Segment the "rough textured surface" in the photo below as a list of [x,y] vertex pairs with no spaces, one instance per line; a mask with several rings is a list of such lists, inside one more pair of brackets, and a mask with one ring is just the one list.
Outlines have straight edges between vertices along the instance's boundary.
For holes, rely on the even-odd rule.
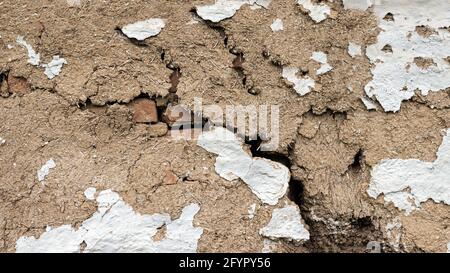
[[[266,1],[241,1],[215,19],[202,19],[202,7],[214,5],[214,0],[171,1],[161,0],[112,1],[73,0],[41,1],[5,0],[0,2],[0,180],[0,251],[105,251],[91,246],[80,230],[100,213],[102,206],[92,200],[105,191],[117,194],[128,214],[138,218],[159,215],[173,223],[187,215],[199,241],[183,250],[203,252],[365,252],[369,243],[377,242],[384,252],[446,252],[450,238],[450,209],[445,196],[437,198],[428,194],[420,199],[420,207],[406,215],[383,196],[374,199],[368,194],[375,169],[385,162],[414,160],[419,165],[440,163],[437,154],[445,145],[445,133],[450,127],[450,101],[448,85],[448,26],[448,5],[443,1],[306,1],[288,0]],[[265,152],[258,149],[267,140],[241,136],[247,141],[238,145],[247,160],[260,159],[284,167],[290,180],[272,204],[265,204],[243,179],[227,180],[215,166],[219,153],[209,152],[198,145],[197,139],[174,140],[169,129],[174,121],[166,120],[164,113],[178,105],[184,105],[187,115],[194,115],[194,100],[197,96],[206,105],[279,106],[279,145],[275,151]],[[309,233],[309,240],[290,241],[288,236],[260,236],[261,232],[287,203],[297,211],[293,226],[302,227]],[[150,247],[124,246],[120,238],[109,251],[177,251],[172,248],[153,247],[184,233],[174,232],[167,226],[158,230],[148,227],[144,232]],[[155,35],[144,40],[126,37],[123,27],[151,18],[164,18],[164,27]],[[157,109],[152,111],[153,120],[141,122],[134,120],[133,104],[142,99],[153,101]],[[314,52],[322,52],[332,70],[318,74],[323,63],[312,59]],[[50,158],[56,163],[40,183],[37,172]],[[59,235],[71,237],[70,244],[45,246]],[[404,191],[415,196],[417,181],[394,181],[411,187]],[[271,26],[277,18],[282,20],[283,31],[272,31]],[[439,180],[438,193],[444,194],[449,180]],[[201,123],[218,118],[205,112]],[[198,136],[196,129],[184,129],[184,133]],[[199,211],[184,210],[198,203]],[[418,21],[403,19],[402,15],[414,16]],[[401,50],[415,45],[415,53]],[[270,230],[284,231],[285,224]],[[310,79],[306,85],[299,80]],[[398,74],[388,74],[389,68]]]

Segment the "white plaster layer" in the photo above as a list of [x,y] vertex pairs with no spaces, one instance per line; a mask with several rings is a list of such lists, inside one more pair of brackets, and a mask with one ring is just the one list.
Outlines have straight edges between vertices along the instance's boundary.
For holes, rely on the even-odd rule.
[[294,90],[301,96],[303,96],[311,92],[311,91],[315,86],[315,81],[308,76],[302,77],[298,77],[297,74],[299,71],[299,69],[294,67],[284,66],[282,72],[282,77],[294,85]]
[[[194,227],[192,223],[194,217],[200,209],[197,204],[190,204],[184,208],[179,219],[171,221],[170,216],[166,214],[142,215],[134,212],[132,208],[122,200],[118,194],[110,190],[106,190],[99,193],[97,198],[98,210],[93,216],[82,223],[81,227],[77,230],[68,225],[64,225],[53,229],[49,228],[37,239],[33,237],[21,237],[16,243],[16,252],[81,252],[80,244],[85,243],[84,252],[104,252],[109,253],[132,252],[177,252],[184,253],[197,251],[197,243],[203,232],[202,228]],[[166,228],[166,234],[164,239],[160,241],[153,241],[152,238],[164,224]]]
[[121,31],[129,38],[133,38],[142,41],[148,38],[158,35],[165,26],[164,20],[159,18],[150,18],[150,19],[130,24],[122,27]]
[[60,56],[53,56],[53,58],[51,62],[47,64],[42,65],[43,68],[45,68],[44,74],[50,79],[52,79],[58,75],[59,75],[64,64],[67,64],[67,61],[63,58],[58,57]]
[[309,232],[304,226],[301,221],[302,220],[298,206],[288,205],[283,208],[273,210],[272,217],[268,225],[263,228],[259,231],[260,235],[269,238],[273,240],[278,239],[286,239],[296,241],[302,241],[309,240],[310,236]]
[[25,41],[23,36],[18,36],[16,40],[16,41],[18,44],[26,49],[28,54],[28,63],[29,63],[33,65],[38,66],[40,62],[40,54],[35,51],[30,44],[29,44]]
[[351,42],[349,42],[348,49],[348,54],[353,58],[357,57],[362,55],[362,51],[361,46],[355,43]]
[[321,75],[326,73],[332,70],[332,66],[328,64],[327,56],[325,53],[321,52],[313,52],[311,59],[321,64],[321,66],[316,72],[317,75]]
[[222,127],[213,127],[210,131],[204,132],[198,136],[197,145],[212,153],[217,154],[215,165],[216,172],[222,177],[230,181],[240,178],[243,182],[247,184],[254,194],[263,202],[270,205],[274,205],[278,203],[278,199],[285,195],[288,185],[290,177],[290,173],[288,168],[280,163],[257,157],[253,158],[243,150],[243,141],[235,136],[235,134]]
[[367,191],[370,197],[376,198],[383,193],[385,202],[392,202],[395,206],[409,214],[413,210],[419,208],[421,203],[430,199],[436,202],[442,202],[450,206],[450,130],[449,128],[437,153],[437,159],[433,162],[425,162],[415,159],[406,159],[408,160],[394,159],[384,160],[374,167],[372,171],[372,179]]
[[309,11],[309,15],[311,19],[317,23],[321,22],[327,18],[331,13],[331,11],[330,7],[325,4],[315,4],[310,0],[297,0],[297,3],[302,6],[303,6],[303,8]]
[[51,169],[56,167],[56,164],[53,159],[49,159],[37,172],[37,177],[39,182],[42,182],[46,177],[49,174],[50,170]]
[[[450,55],[450,31],[441,28],[450,26],[450,1],[432,0],[427,1],[419,0],[403,0],[393,1],[381,0],[374,4],[374,11],[378,19],[381,30],[376,44],[367,47],[366,54],[375,66],[372,70],[373,78],[365,87],[366,94],[370,97],[375,97],[386,111],[396,112],[400,110],[402,101],[410,99],[418,89],[423,95],[427,95],[430,91],[435,92],[444,90],[450,86],[450,64],[444,59]],[[432,59],[436,65],[423,69],[417,66],[413,60],[417,57]],[[436,32],[427,37],[420,36],[415,30],[417,26],[426,26],[432,28]],[[389,13],[393,14],[394,20],[382,19]]]
[[94,200],[95,199],[96,189],[97,188],[91,187],[87,188],[84,192],[84,196],[85,194],[86,199],[90,200]]
[[450,253],[450,241],[447,245],[447,253]]
[[373,5],[373,4],[375,0],[343,0],[344,8],[347,9],[351,9],[366,10]]
[[272,31],[275,32],[282,31],[284,29],[283,25],[283,21],[280,19],[278,18],[274,20],[270,27],[271,27]]

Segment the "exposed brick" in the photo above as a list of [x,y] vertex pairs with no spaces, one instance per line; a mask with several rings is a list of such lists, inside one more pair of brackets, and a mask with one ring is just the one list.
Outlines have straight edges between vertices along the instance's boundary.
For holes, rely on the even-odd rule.
[[144,98],[140,98],[133,101],[133,106],[132,104],[133,112],[133,118],[134,122],[139,123],[154,123],[158,122],[158,117],[157,110],[155,102],[149,99]]
[[8,81],[9,93],[21,95],[23,95],[27,94],[31,92],[31,89],[28,83],[27,84],[27,80],[21,77],[15,77],[10,74],[8,76]]

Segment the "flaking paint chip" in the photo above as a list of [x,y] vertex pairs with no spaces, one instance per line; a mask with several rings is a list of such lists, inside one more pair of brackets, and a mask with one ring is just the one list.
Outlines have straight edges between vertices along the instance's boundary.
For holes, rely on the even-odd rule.
[[133,38],[142,41],[148,38],[158,35],[165,26],[164,20],[159,18],[153,18],[142,21],[139,21],[125,26],[121,28],[122,33],[123,33],[129,38]]
[[37,177],[39,182],[41,182],[45,180],[46,176],[48,176],[51,169],[55,168],[56,166],[56,164],[54,160],[53,159],[49,159],[37,172]]
[[301,96],[303,96],[309,93],[314,89],[315,85],[315,81],[311,78],[308,76],[300,76],[302,77],[297,76],[299,69],[294,67],[284,66],[282,72],[282,77],[294,85],[294,90]]
[[243,141],[238,138],[235,134],[222,127],[214,127],[209,131],[204,132],[198,137],[197,144],[209,152],[219,155],[216,159],[215,168],[216,172],[223,178],[230,181],[240,178],[243,182],[247,184],[254,194],[264,203],[271,205],[277,204],[279,199],[284,196],[287,190],[290,177],[290,172],[288,168],[280,163],[263,158],[253,157],[243,150]]
[[323,21],[328,18],[331,14],[331,10],[329,6],[325,4],[315,4],[310,0],[298,0],[297,3],[302,6],[305,10],[308,10],[308,13],[310,17],[314,22],[319,23]]
[[275,32],[281,31],[284,30],[283,23],[284,22],[280,19],[278,18],[274,20],[270,27],[271,27],[272,31]]

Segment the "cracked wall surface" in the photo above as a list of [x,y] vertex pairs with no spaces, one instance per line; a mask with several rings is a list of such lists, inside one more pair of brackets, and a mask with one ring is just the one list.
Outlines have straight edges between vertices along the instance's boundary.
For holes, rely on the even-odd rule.
[[[0,164],[0,252],[79,252],[371,252],[447,252],[450,239],[448,132],[450,127],[449,40],[450,5],[447,1],[341,0],[328,1],[258,0],[125,1],[5,0],[0,3]],[[262,151],[267,139],[253,139],[249,129],[233,135],[233,128],[210,128],[207,132],[182,127],[181,132],[195,136],[189,140],[174,140],[170,130],[179,119],[178,110],[195,116],[195,98],[201,98],[203,104],[221,107],[278,105],[279,109],[279,143],[274,151]],[[228,118],[204,112],[197,125]],[[226,130],[231,139],[223,140],[213,133]],[[122,221],[133,221],[133,230],[122,230]],[[118,202],[108,204],[101,196],[108,196]],[[65,238],[68,244],[60,245],[57,238]],[[111,229],[113,235],[98,238]]]

